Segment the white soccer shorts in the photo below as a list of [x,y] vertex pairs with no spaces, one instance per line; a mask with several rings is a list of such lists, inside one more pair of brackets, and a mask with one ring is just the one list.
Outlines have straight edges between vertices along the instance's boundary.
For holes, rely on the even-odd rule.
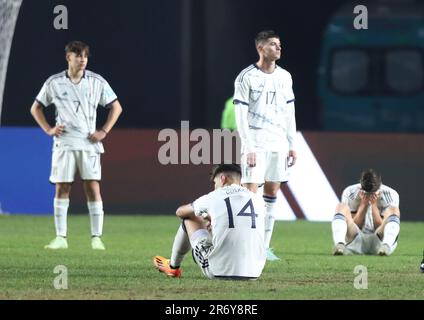
[[78,171],[82,180],[94,180],[101,181],[101,171],[100,154],[87,151],[61,150],[57,149],[53,151],[52,158],[52,164],[50,178],[50,182],[55,183],[70,183],[74,181],[76,171]]
[[241,183],[251,183],[262,184],[265,182],[283,182],[288,180],[288,152],[256,152],[256,167],[251,167],[247,165],[247,154],[241,154],[241,162],[242,176]]
[[[375,232],[373,233],[365,233],[357,227],[358,234],[350,243],[346,244],[346,248],[353,254],[363,254],[376,255],[379,249],[382,244],[382,242]],[[394,252],[398,244],[397,241],[392,245],[391,244],[390,249],[389,256]]]

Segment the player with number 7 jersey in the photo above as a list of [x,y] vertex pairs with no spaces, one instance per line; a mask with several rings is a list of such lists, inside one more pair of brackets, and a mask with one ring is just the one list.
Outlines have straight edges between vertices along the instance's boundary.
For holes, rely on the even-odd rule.
[[[239,165],[231,164],[224,164],[216,167],[212,174],[212,179],[215,184],[215,190],[199,198],[192,203],[179,207],[176,214],[183,219],[174,241],[171,258],[168,260],[160,256],[155,256],[153,262],[156,268],[171,277],[181,277],[180,265],[186,253],[191,249],[193,250],[193,258],[200,267],[204,275],[210,279],[221,278],[242,280],[259,278],[266,262],[266,257],[264,241],[264,229],[265,207],[263,199],[259,196],[240,185],[241,170]],[[206,225],[205,220],[211,224]]]

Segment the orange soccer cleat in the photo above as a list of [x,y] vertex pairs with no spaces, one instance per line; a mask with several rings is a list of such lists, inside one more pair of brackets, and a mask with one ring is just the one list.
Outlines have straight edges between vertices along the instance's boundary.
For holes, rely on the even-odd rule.
[[181,277],[182,272],[181,268],[177,268],[175,269],[171,268],[169,261],[169,259],[167,259],[161,256],[155,256],[153,259],[153,263],[156,268],[161,272],[168,276],[169,277],[173,277],[177,278]]

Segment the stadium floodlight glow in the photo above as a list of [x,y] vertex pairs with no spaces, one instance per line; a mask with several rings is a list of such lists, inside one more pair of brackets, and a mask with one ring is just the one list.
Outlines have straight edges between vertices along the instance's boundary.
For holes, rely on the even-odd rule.
[[293,195],[304,214],[307,220],[316,221],[331,221],[334,215],[335,208],[339,200],[323,171],[308,145],[302,134],[299,131],[296,136],[296,149],[298,156],[296,164],[290,170],[290,177],[288,185]]

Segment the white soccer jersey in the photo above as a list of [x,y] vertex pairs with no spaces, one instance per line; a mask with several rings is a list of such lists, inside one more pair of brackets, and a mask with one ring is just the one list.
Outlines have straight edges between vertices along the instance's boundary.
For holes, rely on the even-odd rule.
[[[294,101],[295,99],[292,87],[292,78],[289,72],[278,66],[276,68],[273,73],[269,74],[262,71],[254,64],[243,70],[238,76],[235,81],[234,103],[245,106],[248,110],[247,120],[248,124],[237,123],[243,146],[253,146],[255,150],[278,151],[294,150],[294,140],[296,132],[295,111]],[[241,132],[244,127],[248,127],[248,133]]]
[[193,202],[194,213],[199,216],[207,212],[211,218],[212,236],[213,250],[209,256],[209,263],[210,269],[215,276],[236,277],[259,277],[265,264],[266,259],[264,241],[264,216],[265,206],[262,198],[241,186],[233,184],[233,185],[220,188],[201,197]]
[[97,109],[98,105],[106,107],[118,98],[105,79],[93,72],[86,70],[81,80],[78,84],[74,84],[70,79],[66,71],[56,74],[47,79],[35,100],[45,107],[54,104],[56,108],[56,124],[61,124],[65,126],[65,131],[63,135],[55,138],[54,148],[59,148],[69,150],[82,150],[104,153],[102,142],[92,143],[88,139],[88,135],[96,131],[96,125]]
[[[379,198],[377,201],[377,206],[381,214],[390,206],[399,207],[399,196],[397,192],[393,189],[387,186],[382,184],[379,190],[381,193]],[[355,184],[345,188],[342,194],[342,203],[346,204],[350,209],[352,213],[356,213],[360,204],[359,192],[361,189],[361,184]],[[371,208],[369,204],[367,211],[364,224],[361,230],[366,233],[371,233],[375,231],[374,225],[372,216]]]

